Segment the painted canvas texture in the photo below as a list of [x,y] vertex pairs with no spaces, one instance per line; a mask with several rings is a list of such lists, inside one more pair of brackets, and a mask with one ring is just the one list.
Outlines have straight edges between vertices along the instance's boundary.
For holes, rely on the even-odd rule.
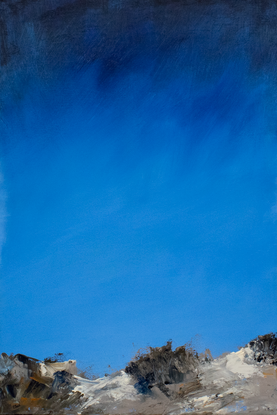
[[0,3],[0,349],[0,413],[5,414],[183,414],[187,413],[220,414],[235,412],[263,414],[277,414],[276,269],[276,192],[277,4],[272,0],[60,0],[5,0]]

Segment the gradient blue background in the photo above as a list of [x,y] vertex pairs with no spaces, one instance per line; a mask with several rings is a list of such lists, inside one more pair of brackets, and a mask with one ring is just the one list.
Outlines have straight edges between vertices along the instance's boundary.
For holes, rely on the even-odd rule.
[[196,335],[200,336],[196,344],[200,351],[209,346],[213,355],[236,349],[258,335],[276,330],[276,127],[276,62],[272,52],[276,31],[273,20],[277,13],[273,1],[262,8],[259,2],[239,7],[234,3],[201,4],[190,2],[133,3],[105,2],[99,7],[63,1],[35,5],[27,2],[16,18],[6,14],[7,47],[15,41],[19,50],[2,66],[1,113],[1,164],[2,168],[1,197],[1,351],[19,353],[41,358],[62,352],[77,360],[82,368],[93,363],[95,373],[103,374],[109,370],[123,368],[140,346],[162,346],[171,337],[175,346],[183,344]]

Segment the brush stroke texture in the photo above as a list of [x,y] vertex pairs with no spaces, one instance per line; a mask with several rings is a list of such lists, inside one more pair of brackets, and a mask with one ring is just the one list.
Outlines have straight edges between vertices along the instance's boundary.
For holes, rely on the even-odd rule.
[[204,415],[235,413],[275,414],[277,406],[276,378],[277,340],[273,333],[254,339],[237,352],[228,353],[214,360],[210,357],[200,356],[192,349],[184,345],[173,351],[171,342],[160,348],[149,348],[148,353],[138,355],[125,369],[111,375],[92,380],[86,379],[77,375],[76,361],[56,362],[40,362],[22,355],[9,356],[2,354],[0,361],[1,413],[16,414],[22,413],[41,414],[52,412],[59,414],[127,414],[127,413],[176,415],[188,413],[196,413]]
[[142,1],[73,1],[61,0],[41,1],[8,0],[0,4],[1,68],[1,152],[7,199],[6,241],[2,255],[2,285],[1,344],[5,351],[41,357],[62,351],[68,352],[84,365],[94,362],[96,372],[104,373],[108,364],[120,369],[131,358],[134,342],[136,349],[150,342],[156,346],[171,338],[181,345],[197,333],[203,335],[203,341],[215,355],[244,343],[259,333],[274,330],[276,311],[276,23],[277,9],[274,1]]

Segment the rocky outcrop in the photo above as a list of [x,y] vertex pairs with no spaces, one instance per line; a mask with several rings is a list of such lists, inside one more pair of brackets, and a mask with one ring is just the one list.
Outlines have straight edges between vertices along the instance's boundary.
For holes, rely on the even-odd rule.
[[210,414],[234,412],[269,414],[276,415],[277,401],[276,381],[277,377],[276,358],[276,335],[271,333],[263,336],[259,336],[237,352],[227,353],[214,360],[208,351],[202,356],[186,345],[173,350],[171,341],[162,347],[149,348],[146,353],[138,353],[125,369],[108,376],[90,380],[77,375],[76,361],[72,360],[62,362],[60,355],[57,359],[47,358],[43,362],[21,354],[9,356],[3,353],[0,359],[0,413],[4,414],[71,415],[83,414],[88,415],[94,414],[113,415],[135,413],[148,415],[161,414],[181,415],[187,413]]
[[78,401],[80,394],[70,394],[77,382],[74,376],[77,372],[76,365],[76,361],[70,360],[66,362],[45,363],[21,354],[9,356],[3,352],[0,359],[0,409],[1,413],[17,414],[18,413],[30,413],[31,410],[40,411],[48,411],[52,409],[58,410],[57,408],[61,410],[68,407],[69,403],[72,405]]

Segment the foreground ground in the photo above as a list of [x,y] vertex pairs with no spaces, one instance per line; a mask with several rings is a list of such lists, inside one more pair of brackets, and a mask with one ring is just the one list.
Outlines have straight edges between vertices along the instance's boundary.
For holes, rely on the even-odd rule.
[[2,414],[111,414],[143,414],[148,415],[211,414],[243,413],[248,414],[277,414],[277,338],[272,334],[259,336],[237,352],[227,354],[215,360],[210,355],[200,356],[194,351],[183,346],[173,351],[170,343],[160,348],[150,348],[148,353],[137,356],[125,369],[111,375],[92,380],[79,376],[74,359],[64,362],[47,361],[41,362],[23,355],[9,356],[3,353],[0,360],[0,406]]

